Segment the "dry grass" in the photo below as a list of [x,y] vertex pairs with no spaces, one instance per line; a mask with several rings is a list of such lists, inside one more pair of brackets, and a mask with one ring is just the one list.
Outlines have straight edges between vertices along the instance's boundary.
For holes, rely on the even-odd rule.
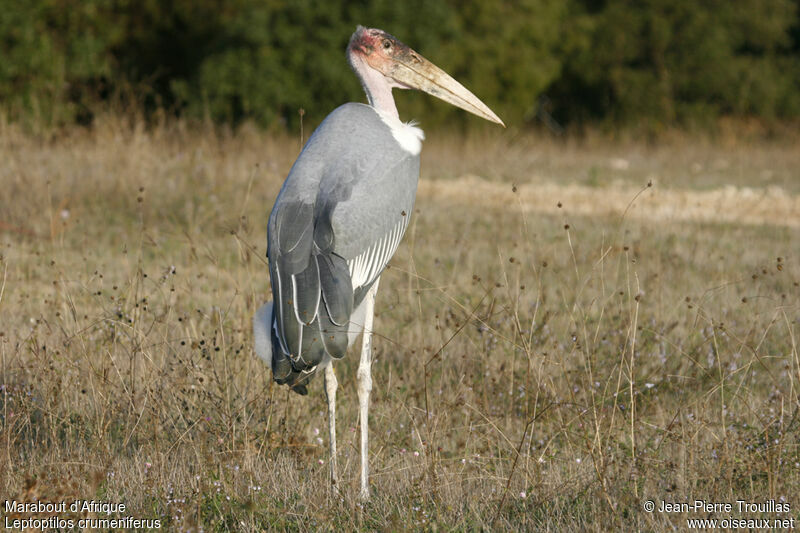
[[[43,139],[0,125],[0,421],[0,498],[93,499],[126,503],[129,517],[161,519],[170,530],[357,529],[664,529],[685,527],[686,514],[642,513],[643,500],[791,501],[800,491],[800,445],[797,438],[800,318],[800,236],[797,232],[798,153],[780,145],[735,146],[682,142],[656,148],[634,143],[555,143],[540,139],[431,139],[424,152],[422,184],[412,227],[380,285],[371,426],[372,502],[358,503],[356,357],[338,364],[340,449],[345,489],[341,499],[328,494],[325,401],[318,379],[304,398],[277,387],[251,350],[250,316],[269,293],[264,254],[267,210],[300,147],[297,139],[271,137],[248,129],[232,134],[176,124],[149,129],[108,119],[91,132],[71,130]],[[756,218],[736,194],[779,202]],[[715,191],[729,202],[703,206]],[[704,216],[683,216],[689,207]]]

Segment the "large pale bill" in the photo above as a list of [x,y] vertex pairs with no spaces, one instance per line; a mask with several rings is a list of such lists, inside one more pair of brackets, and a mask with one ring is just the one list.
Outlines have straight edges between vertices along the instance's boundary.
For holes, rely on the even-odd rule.
[[412,88],[423,91],[480,117],[499,124],[505,127],[503,121],[486,105],[471,92],[444,71],[408,47],[407,52],[395,57],[389,75],[396,80]]

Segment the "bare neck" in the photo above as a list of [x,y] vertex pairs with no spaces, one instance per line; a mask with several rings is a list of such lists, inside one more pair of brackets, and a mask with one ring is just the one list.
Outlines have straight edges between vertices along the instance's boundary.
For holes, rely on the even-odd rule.
[[377,110],[399,120],[399,115],[392,94],[392,86],[385,76],[368,65],[364,59],[357,54],[350,52],[348,55],[349,62],[359,78],[365,91],[369,104]]

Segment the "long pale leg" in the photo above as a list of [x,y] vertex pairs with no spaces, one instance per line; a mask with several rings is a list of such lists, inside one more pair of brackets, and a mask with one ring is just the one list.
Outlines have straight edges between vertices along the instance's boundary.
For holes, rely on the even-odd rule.
[[336,394],[338,383],[337,379],[335,375],[332,362],[325,369],[324,379],[325,389],[328,406],[329,423],[330,469],[331,484],[334,492],[338,492],[337,454],[336,437]]
[[374,304],[379,282],[378,278],[365,297],[365,309],[364,328],[360,361],[357,373],[361,439],[361,480],[360,497],[365,500],[369,498],[368,477],[368,421],[369,399],[372,388],[371,367],[372,360],[371,355],[371,342],[374,312]]

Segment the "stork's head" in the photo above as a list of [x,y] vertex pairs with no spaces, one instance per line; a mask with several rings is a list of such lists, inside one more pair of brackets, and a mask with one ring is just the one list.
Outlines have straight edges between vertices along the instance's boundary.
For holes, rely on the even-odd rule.
[[377,100],[387,92],[391,100],[391,88],[418,89],[485,119],[505,126],[498,116],[473,94],[445,72],[394,37],[383,30],[358,26],[351,38],[347,50],[348,59],[356,72],[361,78],[370,101],[375,105]]

